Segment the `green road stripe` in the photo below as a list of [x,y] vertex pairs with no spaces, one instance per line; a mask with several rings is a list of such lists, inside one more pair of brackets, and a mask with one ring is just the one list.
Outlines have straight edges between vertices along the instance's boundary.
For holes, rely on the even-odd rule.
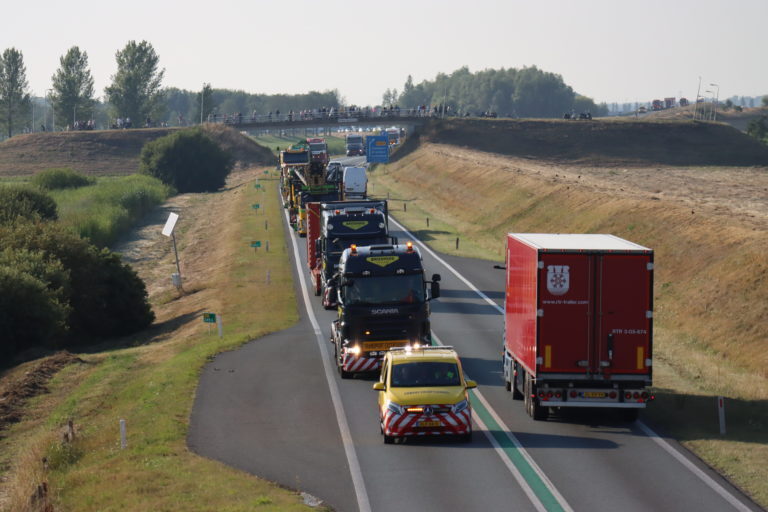
[[483,404],[480,399],[475,396],[476,390],[470,390],[473,399],[472,406],[474,411],[486,425],[490,433],[518,470],[547,511],[552,512],[564,512],[563,508],[556,498],[525,458],[509,436],[507,432],[503,430]]

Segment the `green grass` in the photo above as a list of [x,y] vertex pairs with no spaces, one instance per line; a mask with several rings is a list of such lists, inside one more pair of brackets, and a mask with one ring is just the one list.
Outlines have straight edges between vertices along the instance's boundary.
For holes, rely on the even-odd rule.
[[57,203],[60,222],[101,248],[109,246],[121,235],[127,232],[146,214],[172,194],[172,190],[157,179],[143,175],[132,175],[118,178],[99,178],[96,184],[75,189],[64,189],[49,192]]
[[[281,222],[282,209],[276,193],[277,178],[261,176],[261,190],[251,184],[226,197],[211,194],[200,197],[204,200],[236,201],[236,229],[217,240],[229,255],[225,266],[196,286],[195,294],[177,301],[189,300],[186,306],[180,305],[186,327],[183,335],[143,333],[119,341],[120,347],[82,356],[87,362],[65,368],[48,384],[52,393],[36,398],[38,403],[60,397],[39,428],[38,437],[27,437],[23,446],[13,442],[14,429],[0,446],[28,454],[33,468],[44,454],[54,463],[47,474],[37,478],[47,478],[57,510],[100,511],[105,510],[264,511],[297,511],[310,510],[296,493],[211,460],[194,455],[186,445],[189,418],[201,367],[219,352],[235,349],[250,340],[294,324],[298,318],[289,261],[284,250],[285,242]],[[199,317],[201,307],[224,315],[224,338],[209,334]],[[78,434],[73,447],[59,446],[55,432],[69,418],[74,420]],[[127,420],[128,449],[119,449],[119,419]],[[248,242],[253,239],[270,240],[272,250],[254,253]],[[14,493],[24,499],[30,495],[21,482],[14,483],[24,492]],[[265,285],[262,277],[270,269],[271,285]],[[250,206],[255,201],[263,206],[255,215]],[[270,231],[265,231],[264,220],[269,219]],[[195,304],[204,299],[205,306]]]
[[[252,137],[257,143],[268,148],[276,154],[275,148],[279,147],[283,149],[289,145],[301,141],[305,141],[307,137],[294,136],[287,136],[283,137],[270,134],[257,137]],[[344,137],[330,136],[325,137],[328,147],[331,157],[336,156],[345,155],[346,151]]]

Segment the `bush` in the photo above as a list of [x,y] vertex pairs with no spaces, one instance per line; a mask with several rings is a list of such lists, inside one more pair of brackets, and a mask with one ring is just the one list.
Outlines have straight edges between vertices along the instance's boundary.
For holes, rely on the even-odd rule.
[[30,220],[53,220],[57,219],[57,207],[53,198],[45,193],[25,186],[10,185],[8,186],[0,186],[0,224],[4,224],[14,222],[17,218],[22,218]]
[[233,161],[230,155],[224,151],[200,129],[196,128],[176,132],[145,144],[142,150],[140,160],[140,172],[158,178],[164,183],[172,186],[181,193],[216,191],[224,185],[227,176],[233,168]]
[[67,341],[68,345],[86,344],[96,338],[129,334],[145,328],[155,319],[148,301],[145,285],[130,267],[122,263],[118,255],[105,249],[100,250],[63,227],[53,223],[25,223],[0,226],[0,247],[43,253],[49,262],[58,261],[69,274],[69,287],[65,289],[67,302],[71,308],[67,319],[70,335]]
[[6,360],[11,356],[33,346],[55,345],[64,335],[68,310],[65,305],[59,302],[48,288],[47,284],[31,275],[18,269],[0,264],[0,333],[0,359]]
[[71,188],[76,188],[96,184],[96,179],[86,176],[69,168],[56,168],[46,170],[33,176],[31,180],[32,184],[42,189],[53,190]]

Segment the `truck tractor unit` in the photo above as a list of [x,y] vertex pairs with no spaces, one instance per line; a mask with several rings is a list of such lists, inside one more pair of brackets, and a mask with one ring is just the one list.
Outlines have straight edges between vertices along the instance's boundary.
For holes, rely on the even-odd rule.
[[303,185],[302,178],[306,173],[310,164],[309,146],[304,143],[299,143],[291,146],[280,152],[280,165],[281,171],[280,184],[283,206],[288,209],[290,225],[296,230],[298,215],[301,189]]
[[376,371],[380,369],[382,358],[388,350],[394,347],[414,347],[431,345],[430,309],[429,300],[439,297],[439,274],[434,274],[431,281],[426,282],[420,253],[409,243],[401,245],[378,245],[363,247],[352,246],[344,251],[339,262],[337,291],[338,317],[331,325],[331,341],[334,345],[337,368],[342,378],[349,378],[355,373]]
[[328,164],[330,160],[327,143],[324,138],[307,138],[307,143],[309,147],[311,162],[321,164],[324,166]]
[[536,420],[545,420],[553,410],[569,408],[610,408],[619,410],[625,420],[632,422],[653,398],[649,389],[652,383],[652,324],[653,250],[614,236],[602,234],[521,234],[509,233],[506,242],[506,286],[503,361],[503,373],[507,390],[512,391],[514,399],[524,400],[526,412]]
[[388,214],[386,201],[365,201],[349,202],[310,203],[308,207],[308,227],[307,244],[308,264],[312,279],[313,286],[316,295],[322,295],[323,306],[327,309],[336,308],[336,274],[342,252],[353,244],[360,246],[393,244],[397,241],[388,235]]
[[362,135],[356,134],[347,134],[345,138],[346,156],[365,156],[365,148],[363,139]]

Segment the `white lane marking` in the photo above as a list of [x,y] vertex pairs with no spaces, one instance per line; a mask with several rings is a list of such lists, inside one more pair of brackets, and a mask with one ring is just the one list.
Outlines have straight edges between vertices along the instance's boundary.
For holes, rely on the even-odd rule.
[[[327,348],[328,344],[323,335],[312,308],[307,290],[306,282],[301,264],[300,255],[296,240],[296,235],[288,228],[293,248],[295,261],[306,311],[312,325],[321,354],[326,377],[332,399],[337,420],[341,435],[346,457],[348,461],[351,476],[360,512],[371,512],[371,508],[361,469],[345,414],[337,383],[334,377],[334,372],[329,363],[330,355]],[[289,220],[287,210],[284,213],[287,225]]]
[[[693,473],[704,483],[731,504],[738,510],[747,511],[751,510],[742,503],[731,493],[707,475],[682,455],[664,439],[643,423],[638,421],[638,425],[644,433]],[[452,272],[458,278],[496,309],[503,314],[504,310],[478,289],[439,256],[392,217],[389,219],[398,226],[431,255]],[[489,407],[489,411],[495,416],[495,412]],[[527,453],[524,456],[529,457]],[[485,403],[484,399],[481,400]]]
[[400,223],[390,216],[390,220],[396,224],[399,228],[410,236],[415,242],[443,265],[468,287],[476,293],[500,313],[504,314],[504,309],[482,292],[450,265],[441,258],[425,244],[411,233]]
[[645,434],[679,462],[693,473],[709,487],[724,499],[736,509],[745,512],[749,512],[752,510],[740,501],[726,489],[699,468],[650,428],[641,421],[637,421],[636,424]]
[[[519,452],[525,459],[558,502],[565,512],[573,512],[572,508],[541,469],[534,461],[516,437],[495,411],[479,390],[475,387],[474,394],[482,403],[485,408],[501,428]],[[481,419],[475,414],[473,418],[484,432],[496,452],[510,471],[536,509],[541,512],[547,510],[507,454]],[[432,337],[439,345],[444,346],[439,337],[432,330]]]

